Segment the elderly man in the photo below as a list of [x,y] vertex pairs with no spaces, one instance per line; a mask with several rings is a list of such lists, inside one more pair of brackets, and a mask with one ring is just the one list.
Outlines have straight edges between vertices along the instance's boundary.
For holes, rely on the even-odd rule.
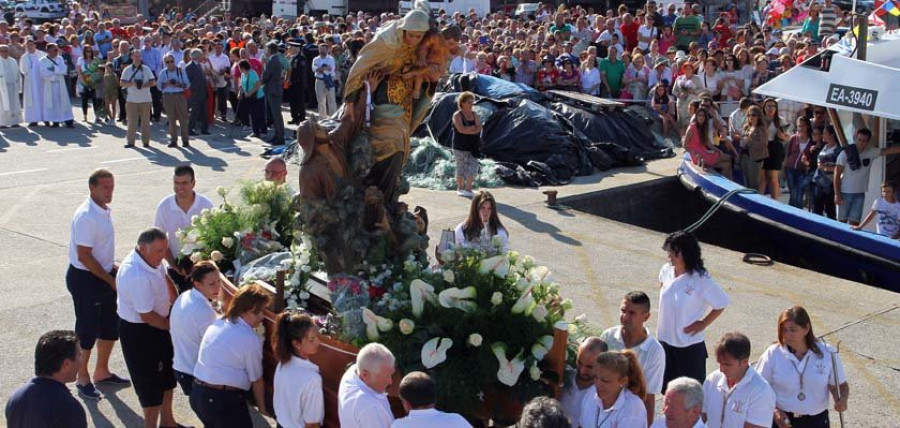
[[43,80],[41,76],[41,59],[45,56],[44,52],[37,50],[35,40],[29,37],[26,42],[26,51],[21,57],[19,61],[19,70],[23,76],[24,86],[23,91],[24,119],[32,127],[37,126],[43,117],[44,89]]
[[701,417],[704,398],[702,385],[697,380],[687,377],[680,377],[668,382],[663,404],[663,417],[655,421],[651,428],[707,428]]
[[457,414],[441,412],[435,408],[436,398],[436,390],[434,381],[429,375],[423,372],[411,372],[404,377],[399,386],[399,393],[404,409],[409,413],[407,417],[394,421],[390,428],[423,428],[430,427],[453,428],[471,428],[470,424],[461,416]]
[[[723,335],[716,347],[716,353],[719,369],[708,376],[703,384],[704,396],[703,416],[710,428],[756,428],[771,427],[776,404],[775,392],[762,376],[749,366],[751,347],[750,339],[737,331]],[[718,403],[725,403],[721,407]]]
[[120,81],[120,87],[127,89],[126,99],[127,121],[126,148],[134,147],[138,122],[140,122],[142,143],[145,148],[150,146],[150,124],[152,97],[150,87],[156,85],[156,79],[150,68],[142,62],[142,54],[140,50],[133,50],[131,54],[132,64],[123,70]]
[[265,164],[264,174],[267,181],[272,181],[278,184],[283,184],[286,182],[287,172],[286,162],[281,157],[274,157]]
[[383,345],[376,343],[371,343],[364,346],[357,355],[356,364],[350,366],[341,379],[338,394],[338,410],[340,423],[343,428],[389,428],[394,421],[393,415],[386,394],[387,388],[391,385],[393,375],[395,371],[395,359],[391,352]]
[[188,104],[183,92],[191,85],[186,73],[175,66],[176,60],[171,54],[167,53],[163,60],[165,67],[158,75],[157,88],[161,92],[163,105],[168,119],[168,132],[170,136],[170,143],[167,147],[177,147],[178,134],[179,126],[183,147],[189,147]]
[[[130,54],[131,50],[131,44],[126,41],[122,41],[119,43],[117,55],[111,62],[113,69],[117,76],[121,79],[125,68],[132,63],[132,58]],[[127,119],[126,104],[126,95],[127,89],[120,86],[117,96],[119,108],[117,120],[122,123],[125,123]]]
[[18,95],[21,90],[21,83],[19,67],[15,59],[10,57],[10,47],[3,43],[0,47],[0,128],[13,127],[18,127],[22,119],[22,111]]
[[608,346],[603,340],[598,337],[587,337],[579,347],[576,362],[576,371],[572,376],[572,378],[560,395],[560,402],[566,413],[572,421],[579,421],[581,416],[581,405],[584,400],[584,396],[590,392],[594,386],[596,361],[599,354],[608,350]]
[[176,382],[172,365],[174,356],[172,341],[169,331],[169,311],[177,293],[167,276],[164,262],[168,249],[166,232],[154,226],[140,233],[136,247],[126,257],[117,273],[119,329],[121,338],[123,355],[142,409],[145,428],[154,428],[158,426],[177,427],[172,410],[173,392]]
[[202,50],[195,48],[190,51],[191,60],[185,67],[185,72],[190,82],[191,95],[189,101],[189,119],[188,123],[190,135],[196,135],[197,126],[203,135],[210,135],[208,128],[209,126],[207,106],[207,76],[198,62],[202,55]]
[[272,122],[274,130],[274,135],[268,142],[275,145],[284,145],[284,123],[282,114],[283,88],[283,78],[285,71],[283,65],[285,61],[283,57],[279,52],[279,48],[277,42],[271,41],[266,45],[269,56],[263,73],[261,79],[265,89],[265,97],[267,108],[267,113]]

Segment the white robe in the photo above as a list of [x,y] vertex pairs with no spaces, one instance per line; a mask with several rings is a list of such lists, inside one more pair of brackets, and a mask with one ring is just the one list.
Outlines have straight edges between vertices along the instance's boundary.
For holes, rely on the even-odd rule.
[[40,60],[40,70],[43,81],[43,101],[44,111],[43,120],[51,122],[61,122],[74,120],[71,102],[65,80],[68,71],[65,61],[62,57],[58,56],[54,59],[47,56]]
[[20,71],[24,77],[23,101],[24,107],[24,118],[26,122],[41,122],[43,115],[42,107],[43,103],[43,82],[40,71],[40,60],[45,54],[40,51],[36,51],[32,54],[26,52],[20,59]]
[[10,57],[5,59],[0,58],[0,126],[10,126],[19,124],[22,120],[22,111],[18,96],[21,89],[20,71],[16,60]]

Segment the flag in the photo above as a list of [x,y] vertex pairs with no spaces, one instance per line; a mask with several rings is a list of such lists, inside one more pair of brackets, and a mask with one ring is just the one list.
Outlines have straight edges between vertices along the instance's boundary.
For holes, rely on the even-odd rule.
[[896,16],[900,16],[900,7],[893,1],[895,0],[890,0],[886,2],[882,5],[881,9],[892,15]]

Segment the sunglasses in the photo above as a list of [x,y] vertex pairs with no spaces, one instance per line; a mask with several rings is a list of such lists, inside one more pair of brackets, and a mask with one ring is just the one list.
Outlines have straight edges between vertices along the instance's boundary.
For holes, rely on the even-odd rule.
[[163,62],[167,64],[171,63],[174,63],[174,61],[172,60],[167,60]]
[[759,115],[754,113],[753,114],[749,114],[748,117],[759,117]]

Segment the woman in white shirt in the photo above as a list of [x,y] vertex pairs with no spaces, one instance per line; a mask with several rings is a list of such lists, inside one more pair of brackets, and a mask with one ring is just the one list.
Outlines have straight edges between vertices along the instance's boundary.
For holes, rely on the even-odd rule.
[[509,234],[500,221],[495,200],[492,194],[486,191],[479,191],[472,199],[468,216],[466,220],[458,225],[455,230],[455,240],[457,245],[466,248],[478,248],[490,253],[498,250],[505,253],[508,249]]
[[775,391],[776,397],[776,408],[774,414],[776,425],[780,428],[792,427],[796,428],[829,427],[829,417],[828,413],[829,395],[833,397],[835,411],[841,412],[847,409],[849,386],[846,380],[841,358],[834,348],[827,346],[815,337],[807,311],[802,306],[795,306],[782,311],[778,321],[778,341],[770,346],[759,358],[756,369]]
[[598,68],[597,67],[596,55],[588,52],[587,59],[581,63],[581,80],[582,92],[590,95],[599,96],[602,83],[602,79]]
[[257,283],[241,286],[230,302],[224,318],[216,321],[207,329],[203,337],[193,375],[195,379],[190,398],[190,406],[207,428],[226,427],[253,427],[245,397],[251,389],[260,414],[266,415],[265,404],[265,388],[262,363],[262,341],[254,330],[262,323],[264,310],[271,302],[271,295]]
[[586,394],[582,402],[581,415],[578,425],[583,428],[609,428],[614,427],[647,428],[647,411],[643,400],[646,395],[646,386],[641,368],[637,358],[633,352],[627,350],[622,352],[616,351],[601,353],[597,358],[594,373],[594,391]]
[[712,280],[704,265],[699,244],[695,236],[688,232],[680,231],[669,235],[666,239],[663,248],[667,251],[669,261],[660,269],[659,278],[661,286],[659,304],[659,317],[657,329],[657,337],[665,350],[666,362],[663,385],[667,385],[672,380],[682,376],[691,377],[702,384],[706,377],[706,364],[707,352],[703,331],[718,318],[730,302],[730,298],[716,282]]
[[277,318],[274,336],[273,352],[279,361],[274,376],[273,406],[279,426],[286,428],[308,428],[320,426],[324,419],[324,402],[321,377],[317,366],[309,361],[309,357],[317,353],[320,344],[319,331],[314,321],[307,315],[296,312],[284,312]]
[[210,301],[217,301],[221,290],[221,275],[215,264],[210,261],[201,261],[193,266],[190,275],[193,287],[179,295],[172,307],[170,314],[170,331],[174,348],[174,364],[175,376],[185,395],[190,396],[194,381],[193,372],[197,361],[201,341],[207,329],[216,319],[218,314]]

